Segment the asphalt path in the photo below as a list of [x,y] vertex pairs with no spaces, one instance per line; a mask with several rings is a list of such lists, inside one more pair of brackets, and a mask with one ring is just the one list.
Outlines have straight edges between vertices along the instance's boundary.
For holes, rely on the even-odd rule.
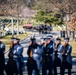
[[[59,32],[53,32],[49,34],[40,34],[37,32],[32,32],[32,34],[28,37],[27,38],[22,40],[20,43],[24,48],[23,54],[25,66],[24,64],[25,68],[24,72],[23,70],[23,75],[27,75],[26,63],[27,61],[27,50],[29,45],[30,39],[32,36],[33,35],[35,35],[36,41],[38,44],[40,40],[40,38],[45,37],[48,35],[51,35],[55,38],[59,36]],[[76,75],[76,57],[73,56],[72,60],[73,62],[72,74],[70,75]],[[65,75],[69,75],[67,73],[67,70],[65,70]],[[58,67],[58,75],[59,75],[60,70],[59,69]],[[6,55],[6,58],[8,58],[7,55],[8,57],[8,52]]]

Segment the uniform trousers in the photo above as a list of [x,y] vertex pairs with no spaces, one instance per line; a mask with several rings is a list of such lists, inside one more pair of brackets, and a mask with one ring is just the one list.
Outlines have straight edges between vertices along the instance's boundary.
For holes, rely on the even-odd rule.
[[[42,67],[42,75],[48,75],[46,74],[51,75],[52,75],[52,66],[53,68],[52,61],[52,57],[50,57],[49,61],[47,58],[45,62],[43,62]],[[48,70],[48,74],[47,72]]]
[[71,75],[72,64],[71,64],[67,62],[62,62],[61,69],[61,75],[64,75],[65,69],[68,69],[68,75]]
[[17,70],[20,75],[22,75],[22,65],[21,58],[17,57],[19,58],[15,58],[16,63],[17,67]]
[[0,53],[0,75],[4,75],[4,71],[5,63],[4,58],[4,54]]
[[60,75],[61,73],[61,61],[58,57],[54,59],[54,75],[57,75],[57,67],[60,67]]
[[33,71],[34,69],[35,71],[35,75],[40,75],[39,72],[38,68],[37,67],[36,61],[30,58],[28,58],[27,63],[27,67],[28,75],[32,75]]
[[15,61],[14,60],[12,61],[9,60],[7,63],[6,67],[5,68],[7,75],[18,75],[17,66]]

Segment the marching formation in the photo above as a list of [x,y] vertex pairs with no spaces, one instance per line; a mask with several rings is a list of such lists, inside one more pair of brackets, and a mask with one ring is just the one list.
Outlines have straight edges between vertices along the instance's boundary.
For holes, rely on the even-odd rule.
[[[37,38],[31,38],[31,40],[30,44],[28,48],[27,55],[28,55],[27,66],[28,75],[32,75],[33,72],[34,74],[35,75],[57,75],[57,67],[60,67],[60,75],[64,75],[65,73],[65,69],[68,69],[68,75],[71,75],[72,63],[72,58],[71,54],[72,50],[72,47],[69,43],[69,39],[67,38],[64,39],[64,45],[62,45],[61,40],[60,38],[56,38],[56,42],[53,41],[53,37],[52,36],[48,36],[48,37],[41,39],[40,44],[37,44],[36,39]],[[42,70],[42,74],[41,72]]]
[[[69,39],[67,38],[64,39],[64,45],[63,45],[61,40],[60,38],[56,38],[56,42],[53,41],[53,36],[48,36],[45,38],[41,38],[39,44],[36,42],[36,38],[34,37],[33,36],[30,40],[30,42],[27,52],[28,57],[26,67],[27,65],[27,72],[28,74],[26,75],[33,75],[31,74],[38,75],[55,75],[59,74],[57,72],[57,67],[60,67],[60,75],[64,75],[65,73],[65,69],[68,69],[68,75],[71,75],[72,63],[72,58],[71,54],[72,50],[72,46],[69,43]],[[5,75],[4,72],[5,69],[6,75],[23,75],[24,64],[23,63],[23,58],[22,54],[23,52],[23,48],[19,42],[21,40],[17,38],[12,38],[11,42],[10,43],[9,51],[8,55],[9,59],[6,65],[5,64],[5,59],[4,55],[5,49],[5,44],[2,43],[0,39],[0,75]]]

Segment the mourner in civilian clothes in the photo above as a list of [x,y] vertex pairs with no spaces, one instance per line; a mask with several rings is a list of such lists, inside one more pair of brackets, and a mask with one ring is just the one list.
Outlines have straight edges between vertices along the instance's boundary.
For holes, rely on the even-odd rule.
[[5,60],[4,56],[5,48],[5,44],[3,43],[2,42],[0,38],[0,75],[4,75],[3,72],[4,72]]
[[64,41],[65,42],[64,45],[63,55],[62,59],[63,57],[62,64],[62,74],[60,75],[64,75],[65,68],[66,69],[68,69],[68,75],[71,75],[72,63],[72,56],[71,55],[72,51],[72,47],[69,43],[69,38],[65,38]]
[[17,65],[17,69],[19,74],[22,75],[22,66],[23,58],[22,54],[23,52],[23,46],[19,44],[20,39],[16,38],[13,38],[14,43],[13,56],[14,60],[15,59]]
[[64,49],[64,47],[61,43],[61,39],[59,38],[57,38],[56,41],[56,45],[54,51],[55,51],[54,58],[54,75],[57,75],[57,67],[60,67],[60,75],[61,73],[61,65],[62,57],[62,53]]
[[35,72],[36,75],[41,75],[39,73],[39,69],[37,68],[39,68],[38,64],[40,63],[38,62],[37,62],[39,55],[38,54],[38,50],[39,46],[36,42],[36,40],[33,36],[31,39],[31,42],[28,48],[27,54],[28,56],[27,65],[28,75],[32,75],[33,70],[35,70],[36,74]]
[[54,44],[52,40],[50,39],[53,37],[47,37],[45,40],[44,48],[43,55],[43,60],[42,64],[43,62],[42,67],[42,75],[47,75],[47,69],[49,71],[48,75],[53,75],[52,72],[52,58],[54,49],[53,44]]
[[13,58],[13,52],[12,52],[14,48],[14,44],[12,40],[10,44],[9,55],[8,53],[9,59],[6,66],[6,71],[7,75],[18,75],[16,62],[15,61]]

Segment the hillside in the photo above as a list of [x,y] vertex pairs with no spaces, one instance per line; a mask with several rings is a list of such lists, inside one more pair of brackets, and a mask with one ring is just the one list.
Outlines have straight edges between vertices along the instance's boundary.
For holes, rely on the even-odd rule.
[[31,10],[28,6],[28,1],[26,0],[27,1],[23,0],[0,0],[0,16],[18,16],[19,15],[21,17],[25,17],[29,15],[29,12],[32,17],[35,13],[35,11]]
[[[69,13],[70,15],[74,15],[73,14],[74,13],[76,12],[76,0],[0,0],[0,16],[18,16],[18,15],[22,17],[32,16],[37,12],[34,10],[38,10],[36,11],[41,10],[45,10],[48,12],[54,11],[52,12],[57,11],[58,11],[62,13],[64,17],[66,13]],[[74,14],[75,16],[76,14]]]

